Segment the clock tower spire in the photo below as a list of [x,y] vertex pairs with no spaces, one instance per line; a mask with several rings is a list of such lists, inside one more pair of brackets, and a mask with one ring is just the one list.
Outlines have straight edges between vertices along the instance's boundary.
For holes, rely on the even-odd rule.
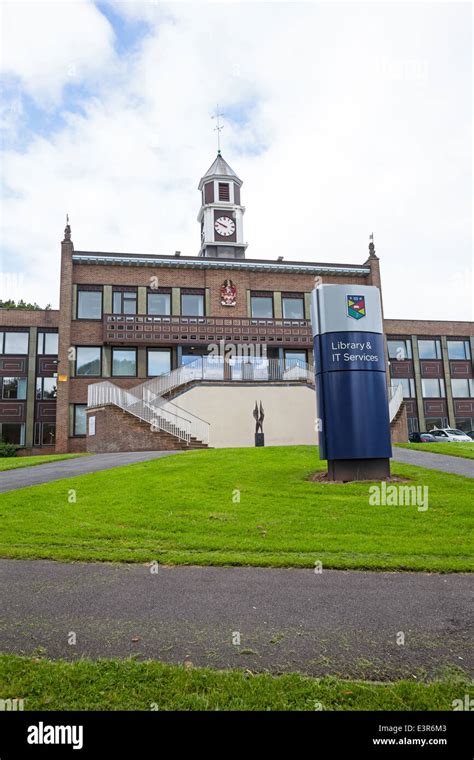
[[244,258],[247,245],[243,238],[243,216],[246,208],[241,205],[241,198],[240,193],[242,182],[223,157],[219,148],[216,158],[208,170],[200,180],[199,187],[201,194],[201,206],[198,217],[201,227],[201,246],[199,254],[201,257],[218,258]]

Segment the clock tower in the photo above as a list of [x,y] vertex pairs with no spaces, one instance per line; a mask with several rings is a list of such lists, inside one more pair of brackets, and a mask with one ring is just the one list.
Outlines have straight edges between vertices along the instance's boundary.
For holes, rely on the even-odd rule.
[[216,159],[200,181],[199,186],[202,200],[198,217],[201,227],[201,245],[199,256],[211,258],[244,258],[247,245],[243,239],[243,216],[246,208],[241,205],[240,193],[242,182],[223,158],[219,149]]

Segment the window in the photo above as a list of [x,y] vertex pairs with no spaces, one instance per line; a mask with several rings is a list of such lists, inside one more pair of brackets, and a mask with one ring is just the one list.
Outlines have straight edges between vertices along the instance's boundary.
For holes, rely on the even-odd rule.
[[469,341],[465,340],[447,340],[448,358],[452,360],[470,360],[470,348]]
[[418,340],[419,358],[422,359],[441,359],[441,347],[440,340],[436,339],[436,340]]
[[415,398],[415,386],[414,379],[410,378],[391,378],[391,386],[394,392],[398,385],[402,385],[403,393],[403,398]]
[[151,315],[171,315],[171,293],[148,292],[147,313]]
[[419,421],[417,417],[407,417],[408,429],[408,433],[418,432],[419,430]]
[[474,418],[456,418],[455,423],[457,428],[466,433],[468,433],[474,430]]
[[181,293],[181,312],[182,316],[204,316],[204,294],[199,294]]
[[58,333],[52,333],[38,332],[37,347],[37,353],[40,355],[58,355]]
[[113,314],[137,314],[137,296],[136,291],[113,291]]
[[471,379],[451,379],[452,394],[454,398],[469,398],[474,396],[474,381]]
[[27,377],[3,377],[2,388],[2,399],[26,399],[27,393]]
[[34,446],[51,446],[55,444],[56,436],[56,425],[53,423],[45,423],[35,422]]
[[411,344],[411,340],[406,340],[389,339],[387,342],[388,350],[388,354],[390,359],[402,360],[411,359],[412,357]]
[[427,379],[425,378],[421,380],[422,388],[422,394],[423,398],[445,398],[445,393],[444,380],[439,378],[433,379]]
[[305,351],[300,352],[298,351],[285,351],[285,369],[290,369],[295,366],[304,367],[307,361],[307,356]]
[[2,423],[0,426],[0,438],[3,442],[15,444],[23,447],[25,443],[25,423]]
[[82,436],[86,435],[86,412],[87,404],[75,404],[74,407],[73,436]]
[[57,395],[57,383],[56,378],[52,377],[37,377],[36,382],[36,400],[55,399]]
[[29,332],[4,332],[3,353],[6,354],[28,354]]
[[282,298],[282,311],[284,319],[304,319],[304,301],[302,297],[294,297],[286,296]]
[[112,376],[136,376],[137,371],[136,364],[136,349],[113,349],[112,350]]
[[171,372],[171,349],[149,349],[147,355],[147,376],[157,376]]
[[230,191],[229,184],[227,183],[218,183],[218,189],[219,201],[229,201],[230,199]]
[[101,376],[101,347],[76,347],[76,376]]
[[102,319],[102,290],[86,290],[78,289],[77,296],[77,319]]
[[432,432],[434,428],[446,428],[448,424],[448,421],[446,417],[439,418],[425,418],[426,428],[426,432]]
[[265,296],[257,296],[251,295],[251,316],[254,318],[273,318],[273,295]]

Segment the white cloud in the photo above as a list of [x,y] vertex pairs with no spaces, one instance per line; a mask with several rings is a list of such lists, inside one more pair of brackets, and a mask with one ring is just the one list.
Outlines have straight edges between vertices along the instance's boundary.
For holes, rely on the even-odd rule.
[[[94,71],[100,82],[95,98],[87,102],[85,116],[69,115],[66,128],[51,137],[35,139],[23,154],[11,151],[4,159],[5,177],[14,195],[4,201],[3,243],[16,253],[15,266],[28,272],[24,296],[45,302],[56,300],[59,246],[65,211],[70,211],[75,249],[196,254],[199,244],[197,183],[215,155],[215,137],[209,117],[218,100],[224,112],[241,108],[242,121],[225,123],[222,152],[244,181],[245,235],[249,243],[248,256],[360,263],[366,258],[369,233],[373,231],[381,261],[386,315],[390,317],[470,319],[471,222],[470,195],[470,62],[469,9],[463,6],[384,4],[183,4],[123,3],[113,9],[148,22],[153,30],[136,52],[108,66],[111,54],[108,24],[93,6],[81,1],[81,13],[89,13],[99,55],[85,44],[82,71]],[[28,73],[32,61],[17,61],[16,69],[39,98],[58,91],[51,84],[55,60],[68,60],[63,47],[50,54],[45,50],[44,72]],[[35,17],[37,36],[47,22]]]
[[2,4],[2,52],[0,64],[3,74],[12,74],[19,78],[22,90],[44,106],[49,107],[58,100],[65,85],[72,82],[85,82],[113,62],[113,32],[108,22],[92,3],[84,0],[5,0]]

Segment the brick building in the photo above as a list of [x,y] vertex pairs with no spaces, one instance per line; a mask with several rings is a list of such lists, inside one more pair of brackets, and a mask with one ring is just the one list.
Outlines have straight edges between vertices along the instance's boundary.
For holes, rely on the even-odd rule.
[[[0,421],[2,438],[23,445],[26,451],[82,451],[86,449],[97,450],[203,445],[251,445],[253,399],[263,396],[269,414],[270,443],[309,443],[314,433],[314,391],[312,384],[312,343],[310,319],[310,294],[317,276],[325,283],[347,284],[353,291],[359,284],[381,286],[379,261],[371,241],[368,256],[360,265],[247,258],[243,227],[245,208],[241,203],[241,180],[219,154],[199,183],[201,242],[197,256],[75,251],[68,224],[61,246],[60,311],[0,311],[0,374],[2,378]],[[474,429],[474,397],[472,359],[474,347],[474,326],[468,322],[385,320],[390,387],[402,387],[408,430],[448,425],[468,430]],[[233,419],[229,430],[222,422],[224,418]],[[150,437],[150,423],[156,426],[156,435]]]

